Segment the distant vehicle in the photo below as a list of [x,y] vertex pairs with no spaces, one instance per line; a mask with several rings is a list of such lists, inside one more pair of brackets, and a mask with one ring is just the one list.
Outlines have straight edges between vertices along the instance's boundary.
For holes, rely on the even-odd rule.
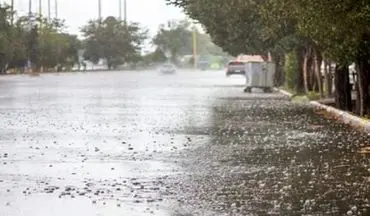
[[207,70],[209,66],[209,65],[208,61],[202,61],[204,62],[199,62],[198,67],[202,70]]
[[226,67],[226,76],[237,75],[245,75],[245,62],[238,61],[232,60],[234,61],[229,61]]
[[207,70],[209,67],[209,61],[208,59],[203,57],[204,58],[200,58],[198,61],[198,68],[200,68],[202,70]]
[[176,69],[175,65],[174,65],[170,63],[167,63],[163,64],[160,68],[160,72],[164,74],[172,74],[176,73]]

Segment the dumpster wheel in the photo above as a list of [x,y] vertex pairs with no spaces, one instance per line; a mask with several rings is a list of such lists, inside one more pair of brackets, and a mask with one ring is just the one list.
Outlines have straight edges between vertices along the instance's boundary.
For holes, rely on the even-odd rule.
[[246,87],[244,90],[245,93],[251,93],[252,88],[250,87]]
[[270,87],[266,87],[264,88],[263,89],[264,93],[269,93],[273,92],[272,88]]

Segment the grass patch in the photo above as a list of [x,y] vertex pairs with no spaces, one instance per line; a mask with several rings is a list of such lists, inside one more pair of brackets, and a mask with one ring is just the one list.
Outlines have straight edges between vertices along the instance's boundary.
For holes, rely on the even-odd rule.
[[318,92],[314,92],[312,91],[308,93],[307,96],[310,100],[319,100],[320,98],[320,94]]
[[292,94],[292,101],[293,99],[300,100],[306,100],[308,99],[310,101],[315,100],[319,100],[320,98],[320,94],[317,92],[311,91],[307,94],[297,94],[294,90],[289,88],[285,86],[282,86],[278,88],[288,92]]
[[296,95],[292,97],[291,100],[293,103],[309,103],[310,101],[310,99],[305,95]]
[[277,87],[280,89],[288,92],[294,95],[295,95],[295,94],[294,90],[291,89],[285,86],[280,86],[282,87]]

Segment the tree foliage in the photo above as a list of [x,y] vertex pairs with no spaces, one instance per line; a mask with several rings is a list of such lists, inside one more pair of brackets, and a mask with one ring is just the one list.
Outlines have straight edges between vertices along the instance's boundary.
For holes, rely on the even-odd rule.
[[85,52],[84,55],[85,59],[97,63],[98,63],[100,59],[105,59],[109,68],[114,68],[122,64],[129,62],[136,61],[137,57],[141,55],[141,51],[144,40],[147,39],[147,31],[140,27],[139,23],[131,23],[126,25],[125,22],[119,20],[113,17],[108,17],[104,20],[93,20],[81,29],[85,38],[84,43]]
[[370,5],[369,1],[343,0],[312,0],[308,1],[304,0],[232,0],[228,1],[216,0],[206,0],[202,1],[192,0],[167,0],[168,3],[182,7],[189,16],[199,21],[210,34],[213,40],[225,50],[234,54],[244,53],[257,54],[263,54],[267,51],[274,50],[275,48],[282,47],[286,50],[295,46],[313,44],[325,53],[325,55],[335,61],[353,61],[355,57],[359,52],[368,53],[368,42],[365,38],[369,35]]
[[38,70],[43,67],[46,68],[52,68],[61,65],[71,67],[76,63],[78,63],[78,49],[80,49],[80,43],[77,36],[68,34],[64,32],[65,25],[63,21],[58,19],[48,20],[38,16],[26,16],[13,20],[11,8],[6,5],[0,5],[0,43],[1,63],[0,67],[3,71],[10,68],[21,68],[26,66],[29,59],[35,69]]
[[[185,55],[189,55],[193,53],[193,40],[197,41],[196,42],[196,48],[197,54],[202,55],[226,55],[221,48],[213,43],[209,35],[201,33],[192,23],[187,20],[182,20],[178,21],[172,20],[166,24],[162,24],[151,42],[157,47],[157,52],[159,51],[165,54],[172,62],[176,62],[179,57]],[[195,31],[195,38],[192,37]]]
[[171,61],[176,62],[179,56],[192,53],[192,39],[191,24],[186,21],[175,22],[177,21],[170,21],[166,24],[162,24],[159,29],[152,41],[159,51],[163,52]]
[[[359,93],[360,108],[358,112],[362,115],[370,112],[369,78],[370,74],[370,5],[370,1],[346,0],[234,0],[225,1],[221,0],[167,0],[168,3],[182,8],[192,18],[199,21],[211,36],[214,42],[228,52],[235,55],[240,53],[257,54],[265,56],[267,52],[277,59],[281,59],[285,54],[293,51],[297,53],[298,66],[296,80],[297,87],[304,85],[305,91],[317,87],[321,94],[323,92],[320,67],[324,57],[326,62],[336,63],[336,68],[344,73],[349,71],[340,69],[346,67],[354,61],[357,66],[358,83],[356,83]],[[336,81],[336,95],[345,92],[340,89],[344,86]],[[314,82],[307,81],[311,77],[315,77]],[[369,107],[367,112],[365,106]]]
[[270,29],[265,28],[262,17],[257,9],[259,7],[258,3],[254,1],[234,0],[227,1],[217,0],[206,0],[202,1],[190,0],[167,0],[171,3],[183,7],[186,13],[192,18],[199,21],[205,28],[206,32],[210,34],[214,42],[226,51],[235,56],[241,53],[260,54],[266,54],[269,49],[273,44],[273,35]]
[[285,87],[289,89],[294,89],[296,80],[296,72],[298,69],[297,55],[293,52],[291,52],[286,54],[285,59],[284,69],[285,73]]

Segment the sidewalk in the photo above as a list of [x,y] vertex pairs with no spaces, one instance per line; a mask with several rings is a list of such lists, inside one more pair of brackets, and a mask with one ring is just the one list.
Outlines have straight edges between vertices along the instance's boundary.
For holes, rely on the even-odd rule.
[[[365,118],[362,118],[351,113],[341,110],[338,109],[333,106],[335,104],[335,100],[334,98],[330,98],[328,99],[323,99],[316,101],[311,101],[309,102],[311,106],[312,106],[316,109],[325,111],[328,115],[332,115],[335,119],[359,129],[366,132],[370,134],[370,120]],[[284,95],[285,95],[292,98],[293,94],[284,90],[280,89],[275,89]],[[353,92],[352,97],[352,98],[356,98],[355,92],[354,94]]]

